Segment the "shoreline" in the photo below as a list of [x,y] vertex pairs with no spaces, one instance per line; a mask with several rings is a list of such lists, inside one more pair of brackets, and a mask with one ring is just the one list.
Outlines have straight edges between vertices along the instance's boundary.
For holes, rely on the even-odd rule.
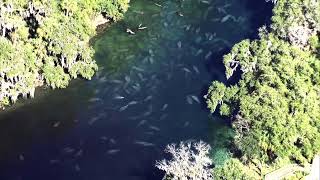
[[[89,45],[92,46],[94,43],[97,37],[105,31],[114,21],[113,21],[110,19],[105,17],[101,14],[96,17],[95,17],[93,21],[93,25],[95,26],[95,31],[96,31],[95,35],[91,37],[89,41]],[[29,101],[25,101],[30,98],[23,98],[23,95],[19,95],[17,100],[21,102],[22,104],[15,102],[7,106],[1,106],[0,104],[0,113],[4,113],[11,110],[22,106],[27,102]],[[36,85],[34,90],[32,94],[28,95],[31,97],[32,100],[36,95],[36,90],[40,88],[42,88],[42,91],[48,89],[48,88],[44,82],[44,81],[39,80]],[[84,78],[76,78],[79,79],[86,79]]]

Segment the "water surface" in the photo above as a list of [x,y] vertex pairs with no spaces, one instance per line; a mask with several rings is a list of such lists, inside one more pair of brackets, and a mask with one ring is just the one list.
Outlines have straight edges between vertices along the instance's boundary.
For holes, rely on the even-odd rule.
[[[5,112],[1,112],[0,131],[0,179],[16,180],[20,179],[72,180],[130,180],[161,179],[162,173],[154,168],[155,161],[164,158],[163,149],[169,143],[177,143],[184,140],[203,140],[211,143],[210,136],[220,129],[221,125],[212,127],[203,98],[212,79],[227,82],[223,74],[222,57],[234,44],[242,39],[254,37],[256,33],[255,29],[263,24],[269,16],[270,8],[261,0],[261,2],[245,0],[218,0],[208,1],[186,0],[182,1],[168,0],[159,1],[133,0],[131,6],[123,21],[112,24],[106,31],[95,38],[96,59],[99,65],[99,70],[91,81],[74,80],[66,90],[41,90],[41,94],[34,99],[19,103]],[[133,30],[134,36],[127,33],[127,29]]]

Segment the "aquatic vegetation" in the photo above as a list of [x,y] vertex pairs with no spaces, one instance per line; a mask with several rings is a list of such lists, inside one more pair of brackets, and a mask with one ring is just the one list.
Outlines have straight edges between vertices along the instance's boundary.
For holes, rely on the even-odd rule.
[[232,148],[231,150],[232,145],[232,141],[234,136],[234,131],[229,127],[225,125],[227,124],[221,123],[225,120],[217,117],[209,117],[210,121],[209,127],[213,129],[212,131],[210,139],[212,139],[210,143],[210,145],[215,148],[210,152],[210,156],[214,163],[215,167],[223,166],[225,162],[231,158],[232,156]]
[[[131,2],[131,7],[126,13],[124,18],[109,28],[106,32],[109,36],[104,36],[95,42],[96,57],[99,65],[106,67],[110,74],[116,74],[116,72],[124,71],[131,67],[136,63],[140,61],[147,61],[152,64],[161,63],[160,59],[166,57],[167,49],[162,47],[172,43],[173,42],[183,50],[182,46],[189,47],[178,39],[183,39],[186,34],[185,26],[190,26],[188,32],[192,33],[198,28],[194,28],[203,20],[202,17],[203,10],[208,8],[208,4],[199,3],[198,1],[188,0],[183,1],[135,1]],[[123,29],[123,33],[119,33],[119,29]]]
[[96,25],[94,19],[99,15],[106,14],[106,18],[114,20],[119,20],[128,7],[129,0],[104,1],[100,0],[92,1],[68,1],[64,0],[60,1],[53,0],[43,1],[35,1],[24,0],[20,1],[5,1],[0,3],[0,29],[1,33],[0,42],[0,107],[13,103],[17,100],[19,96],[27,97],[28,96],[33,97],[36,87],[45,84],[53,88],[63,88],[67,86],[71,80],[79,76],[89,80],[98,68],[93,58],[94,49],[89,46],[89,39],[95,35],[95,29]]
[[[315,1],[278,1],[274,6],[271,28],[268,32],[266,27],[260,28],[259,40],[244,40],[233,47],[230,53],[224,56],[224,62],[227,78],[234,76],[235,72],[241,71],[240,81],[233,85],[228,86],[218,81],[213,82],[206,96],[208,107],[212,112],[219,110],[220,114],[232,120],[232,126],[235,131],[234,144],[241,153],[240,160],[244,165],[255,164],[250,169],[259,168],[258,178],[266,173],[262,171],[265,167],[272,166],[282,159],[289,159],[293,162],[301,164],[310,163],[315,154],[319,153],[320,143],[320,99],[319,95],[320,83],[320,73],[319,44],[319,28],[320,20],[318,16],[320,3]],[[305,24],[311,32],[301,36],[301,31],[293,36],[307,39],[292,39],[292,27],[304,26]],[[225,165],[229,167],[231,162],[235,163],[238,160],[232,160]],[[229,172],[220,172],[225,173],[226,177]]]

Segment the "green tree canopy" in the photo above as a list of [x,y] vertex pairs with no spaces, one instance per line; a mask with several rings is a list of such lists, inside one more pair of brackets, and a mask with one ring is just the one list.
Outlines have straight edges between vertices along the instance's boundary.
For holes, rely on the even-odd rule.
[[[230,53],[224,56],[224,61],[227,79],[231,77],[235,71],[241,71],[240,81],[234,85],[227,86],[220,82],[213,82],[206,96],[208,106],[212,113],[218,109],[220,114],[232,120],[232,126],[236,133],[234,143],[237,149],[241,151],[242,164],[258,160],[261,164],[272,165],[280,159],[289,159],[293,162],[300,163],[310,162],[315,154],[319,153],[320,145],[320,87],[319,26],[320,22],[319,13],[320,1],[304,0],[277,0],[273,12],[271,29],[269,33],[265,27],[260,29],[260,40],[244,40],[233,47]],[[291,31],[291,27],[303,26],[308,28],[310,33],[304,34],[307,39],[306,43],[298,43],[289,36],[290,32],[293,37],[299,37],[300,31]]]
[[92,77],[97,66],[93,58],[94,50],[89,45],[90,38],[94,36],[96,26],[94,21],[97,16],[102,14],[113,20],[120,20],[128,7],[129,0],[78,0],[74,1],[64,0],[5,0],[0,2],[0,103],[0,107],[7,105],[11,102],[15,102],[20,95],[33,97],[35,88],[43,84],[47,84],[53,88],[61,88],[66,87],[71,79],[79,76],[88,79]]

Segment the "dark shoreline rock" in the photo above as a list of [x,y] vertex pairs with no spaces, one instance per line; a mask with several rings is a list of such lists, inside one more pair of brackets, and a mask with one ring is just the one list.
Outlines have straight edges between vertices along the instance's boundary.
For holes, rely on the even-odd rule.
[[110,18],[106,17],[101,14],[99,15],[95,18],[94,23],[96,28],[96,32],[97,34],[101,34],[108,26],[112,20]]

